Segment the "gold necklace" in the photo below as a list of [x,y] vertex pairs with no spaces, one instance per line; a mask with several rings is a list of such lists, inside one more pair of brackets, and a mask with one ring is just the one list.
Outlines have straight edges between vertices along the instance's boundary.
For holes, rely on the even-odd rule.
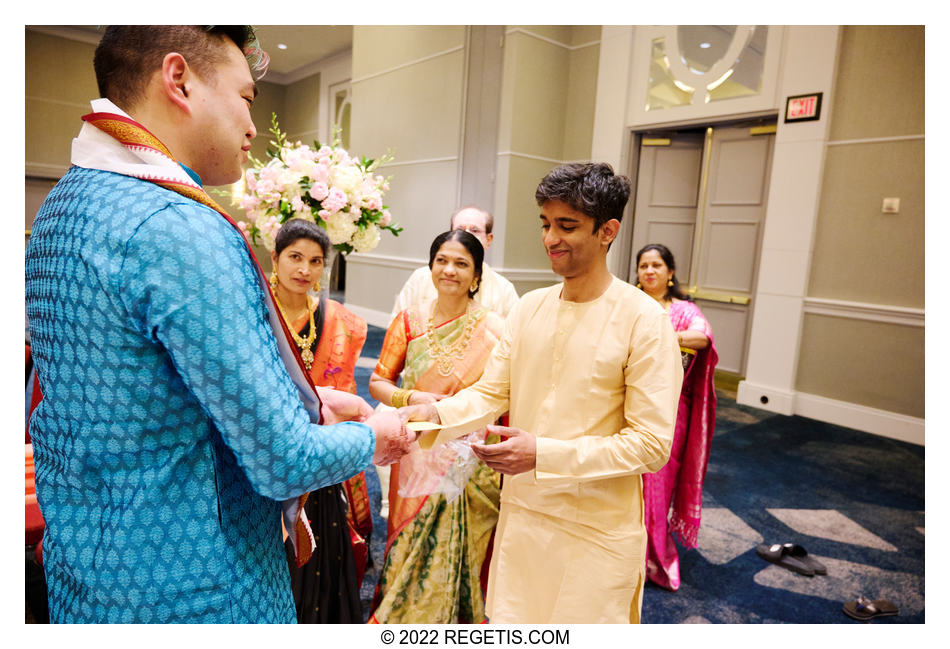
[[428,349],[431,357],[435,363],[439,375],[447,377],[452,374],[454,367],[454,359],[463,359],[472,337],[476,321],[471,316],[471,302],[467,308],[465,314],[466,321],[461,335],[456,341],[446,347],[436,338],[434,321],[436,305],[433,305],[433,311],[429,318],[426,334],[428,338]]
[[274,299],[287,326],[295,342],[301,350],[301,355],[305,368],[309,371],[314,360],[314,356],[311,348],[315,340],[316,334],[315,328],[314,315],[309,295],[307,297],[307,307],[309,314],[309,331],[307,339],[303,339],[291,326],[291,321],[287,316],[285,311],[279,300],[276,291],[274,293]]

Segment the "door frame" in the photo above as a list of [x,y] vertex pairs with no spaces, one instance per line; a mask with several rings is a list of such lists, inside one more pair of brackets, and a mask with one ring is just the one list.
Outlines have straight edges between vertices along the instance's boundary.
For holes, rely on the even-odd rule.
[[[630,195],[620,233],[614,245],[618,244],[617,275],[634,285],[632,274],[636,274],[632,258],[640,162],[640,152],[642,140],[647,137],[662,137],[676,131],[688,130],[694,131],[711,127],[714,129],[767,123],[779,125],[778,111],[769,110],[740,115],[735,115],[713,120],[705,119],[693,119],[628,129],[627,163],[625,171],[630,183]],[[749,352],[756,306],[758,301],[755,296],[762,259],[763,245],[771,186],[771,178],[766,181],[767,194],[765,198],[763,220],[756,240],[755,262],[751,284],[752,294],[747,317],[747,328],[743,345],[741,370],[738,374],[722,371],[724,382],[732,385],[745,378],[749,360]],[[773,167],[774,145],[769,160],[770,174]],[[704,158],[709,154],[704,143]],[[692,264],[698,263],[699,259],[693,259]],[[717,380],[721,372],[717,370]]]

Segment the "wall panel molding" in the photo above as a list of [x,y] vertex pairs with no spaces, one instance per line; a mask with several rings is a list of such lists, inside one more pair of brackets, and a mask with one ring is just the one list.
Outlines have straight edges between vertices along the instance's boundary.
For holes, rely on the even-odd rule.
[[895,142],[906,141],[925,140],[925,134],[918,135],[896,136],[886,137],[868,138],[841,140],[833,140],[826,142],[826,146],[837,146],[861,144],[869,144]]
[[925,327],[925,313],[924,309],[865,303],[852,302],[822,298],[806,297],[803,302],[803,311],[807,314],[830,316],[917,327]]
[[30,162],[25,162],[25,175],[28,177],[32,176],[41,178],[58,179],[62,177],[68,170],[70,166]]
[[388,268],[393,268],[412,271],[428,263],[428,259],[399,257],[373,253],[355,253],[347,256],[347,264],[363,264]]
[[417,59],[403,63],[399,65],[372,73],[358,78],[352,79],[351,85],[355,85],[368,80],[381,76],[428,61],[457,52],[464,52],[465,45],[459,45],[454,47]]
[[573,51],[601,44],[599,39],[577,45],[569,45],[548,37],[543,36],[523,28],[515,27],[506,30],[506,36],[512,34],[522,34],[562,48]]
[[459,156],[443,156],[445,157],[428,158],[424,158],[409,160],[393,161],[381,164],[377,168],[377,170],[392,167],[415,165],[446,162],[456,162],[459,160]]
[[90,102],[73,102],[49,97],[32,95],[26,95],[25,98],[28,101],[42,102],[57,105],[65,106],[78,109],[84,111],[91,111]]
[[[387,268],[413,271],[418,268],[427,265],[428,260],[421,258],[408,258],[372,253],[355,253],[347,257],[347,264],[363,264]],[[517,268],[503,268],[493,267],[494,270],[505,277],[510,281],[559,281],[562,279],[549,269]]]
[[591,162],[591,159],[562,160],[514,151],[508,150],[504,151],[500,151],[496,154],[500,157],[504,156],[511,157],[517,157],[534,160],[549,162],[557,165],[577,163],[586,163]]

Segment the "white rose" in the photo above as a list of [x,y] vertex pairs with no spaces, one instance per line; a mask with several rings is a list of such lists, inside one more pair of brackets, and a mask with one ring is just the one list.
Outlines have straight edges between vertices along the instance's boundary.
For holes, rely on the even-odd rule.
[[326,231],[330,239],[331,243],[335,245],[349,242],[351,238],[358,228],[343,212],[338,212],[326,218]]
[[357,232],[353,237],[352,244],[356,252],[367,252],[372,250],[378,245],[380,238],[380,234],[379,230],[376,226],[371,224],[364,229]]
[[335,166],[330,171],[330,181],[331,186],[336,187],[351,195],[357,192],[363,180],[363,176],[361,172],[358,168],[351,166]]
[[289,198],[296,194],[300,194],[300,188],[299,183],[304,174],[297,172],[285,168],[280,174],[277,182],[282,192]]

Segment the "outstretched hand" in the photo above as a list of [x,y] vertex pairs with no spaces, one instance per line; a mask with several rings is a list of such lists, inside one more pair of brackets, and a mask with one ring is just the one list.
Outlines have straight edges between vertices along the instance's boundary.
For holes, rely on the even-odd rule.
[[497,434],[509,438],[504,441],[494,444],[472,443],[471,447],[476,456],[492,469],[506,475],[514,475],[535,469],[536,463],[536,439],[534,435],[526,431],[516,428],[491,425],[487,427],[487,435]]
[[346,421],[365,421],[373,414],[374,410],[363,398],[345,391],[322,387],[316,387],[317,393],[321,401],[321,413],[324,424],[330,425]]
[[432,404],[437,402],[442,399],[443,399],[450,395],[442,393],[435,393],[423,391],[413,391],[409,398],[408,403],[410,405],[415,405]]
[[392,409],[374,414],[364,422],[372,428],[376,436],[376,444],[372,462],[376,466],[386,466],[400,460],[409,451],[411,443],[416,440],[416,435],[405,427],[406,418]]
[[437,424],[441,424],[441,419],[434,403],[423,403],[416,405],[410,405],[399,409],[398,411],[405,421],[426,421]]

